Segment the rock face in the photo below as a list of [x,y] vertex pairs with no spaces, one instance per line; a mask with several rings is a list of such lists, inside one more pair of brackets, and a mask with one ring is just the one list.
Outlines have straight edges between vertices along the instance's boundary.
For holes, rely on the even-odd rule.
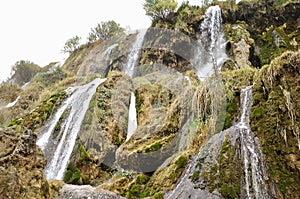
[[112,192],[109,192],[109,191],[97,188],[98,189],[91,187],[93,186],[86,185],[82,186],[70,185],[64,185],[61,190],[59,194],[60,195],[55,198],[58,199],[65,199],[69,198],[76,199],[88,198],[95,199],[126,199],[123,197],[119,196],[116,194]]
[[226,51],[227,49],[227,52],[232,58],[235,62],[236,67],[232,68],[232,69],[256,66],[257,63],[251,63],[252,59],[251,54],[253,54],[254,46],[254,40],[251,38],[249,33],[246,28],[247,24],[240,22],[242,23],[236,24],[226,24],[224,29],[227,34],[228,41]]
[[[300,188],[300,139],[299,120],[300,116],[299,75],[300,71],[299,32],[299,1],[268,1],[242,1],[237,5],[229,1],[215,3],[209,10],[207,5],[201,8],[185,3],[165,21],[159,20],[153,22],[153,28],[148,29],[143,41],[140,58],[138,53],[134,53],[134,73],[123,73],[130,53],[141,49],[131,49],[138,36],[134,34],[108,41],[100,41],[82,46],[71,55],[62,67],[35,75],[28,87],[22,91],[18,86],[4,85],[0,88],[0,106],[21,96],[15,107],[2,110],[0,115],[1,125],[5,128],[0,130],[0,197],[9,198],[120,198],[239,198],[299,198]],[[69,96],[67,88],[71,86],[84,85],[92,81],[100,76],[107,78],[98,88],[92,97],[81,125],[78,125],[75,146],[67,165],[63,181],[47,181],[42,174],[46,164],[41,152],[36,145],[37,133],[53,119],[63,103]],[[218,46],[227,52],[226,59],[221,71],[215,72],[212,77],[200,79],[195,63],[205,65],[217,35],[209,31],[209,16],[215,14],[206,10],[217,11],[218,17],[213,20],[219,34],[223,31],[227,41]],[[127,134],[129,105],[132,92],[136,98],[137,127],[130,138],[126,140]],[[57,137],[64,122],[64,113],[53,128],[51,136]],[[199,38],[209,35],[208,40]],[[211,58],[216,60],[222,56]]]
[[298,50],[299,34],[299,30],[295,29],[295,27],[299,27],[300,23],[299,17],[300,7],[299,2],[295,1],[290,1],[287,3],[269,0],[267,1],[242,1],[237,5],[233,7],[223,4],[222,10],[224,23],[231,24],[235,24],[241,21],[247,23],[247,30],[255,41],[255,45],[251,47],[250,61],[254,67],[260,67],[266,64],[269,64],[271,60],[280,55],[285,50]]
[[0,150],[1,148],[0,160],[1,164],[0,169],[0,193],[1,197],[8,198],[49,198],[49,188],[48,183],[43,175],[43,169],[46,163],[40,150],[36,145],[36,140],[37,136],[32,131],[28,130],[22,132],[16,133],[12,131],[8,131],[0,130]]
[[253,110],[251,116],[251,128],[256,135],[260,138],[263,153],[266,154],[268,169],[272,179],[280,192],[278,193],[281,198],[295,198],[299,197],[299,186],[300,180],[299,176],[300,170],[299,163],[299,128],[298,124],[300,115],[299,97],[299,82],[300,60],[300,51],[296,52],[287,52],[273,61],[268,67],[264,67],[260,72],[259,76],[255,82],[253,90],[254,97]]
[[178,184],[166,197],[167,198],[217,198],[273,198],[276,193],[271,193],[269,188],[268,175],[265,165],[263,164],[264,160],[259,144],[255,138],[249,126],[252,102],[252,86],[242,89],[241,102],[241,111],[239,123],[232,127],[215,135],[206,142],[201,148],[198,154],[192,160],[185,174],[180,180]]

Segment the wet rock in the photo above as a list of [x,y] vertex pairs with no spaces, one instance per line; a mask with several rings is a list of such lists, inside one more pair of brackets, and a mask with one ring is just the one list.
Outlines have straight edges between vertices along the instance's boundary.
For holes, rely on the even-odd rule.
[[68,184],[64,185],[60,191],[58,197],[57,195],[56,199],[65,199],[69,198],[76,199],[125,199],[125,198],[118,195],[116,193],[110,192],[106,190],[98,188],[95,188],[89,185],[78,186],[74,185],[66,185]]

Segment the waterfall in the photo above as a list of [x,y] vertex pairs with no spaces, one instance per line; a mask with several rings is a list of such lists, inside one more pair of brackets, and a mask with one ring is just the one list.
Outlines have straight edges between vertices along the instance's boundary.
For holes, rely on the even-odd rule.
[[[140,56],[140,53],[144,39],[145,33],[146,35],[147,30],[141,30],[137,35],[136,40],[132,46],[132,47],[129,53],[127,62],[123,70],[125,73],[131,77],[133,77],[134,73],[134,69]],[[137,127],[137,118],[135,104],[135,96],[133,92],[131,92],[130,104],[129,108],[128,121],[127,136],[126,141],[128,141],[136,129]]]
[[49,139],[55,127],[62,115],[66,110],[68,106],[69,106],[73,99],[73,96],[71,96],[66,100],[64,101],[62,105],[57,111],[54,116],[43,128],[43,129],[39,135],[40,135],[38,139],[36,144],[44,151],[44,150],[47,145],[49,141]]
[[102,53],[101,58],[101,59],[105,64],[107,67],[109,64],[109,57],[113,49],[117,47],[118,45],[119,44],[114,44],[110,46]]
[[207,9],[205,13],[205,17],[203,21],[200,26],[201,33],[198,40],[198,48],[196,52],[195,59],[195,65],[197,72],[197,74],[200,79],[204,79],[206,77],[211,75],[215,72],[219,71],[223,63],[228,59],[225,48],[226,44],[222,30],[222,21],[221,10],[218,5],[216,6],[212,6]]
[[[242,182],[237,184],[238,187],[241,183],[241,198],[254,198],[258,199],[263,198],[268,199],[273,197],[268,188],[267,182],[268,178],[267,169],[263,159],[263,155],[258,142],[256,141],[253,133],[250,128],[250,118],[252,102],[252,85],[241,90],[241,114],[239,123],[211,137],[200,149],[197,155],[192,158],[185,172],[178,183],[173,190],[165,195],[165,198],[223,198],[217,188],[213,192],[209,191],[211,184],[207,184],[207,177],[217,171],[210,170],[214,166],[219,166],[221,149],[225,141],[230,143],[230,145],[235,147],[236,155],[241,151],[240,156],[241,166],[243,170]],[[198,176],[194,175],[198,172]],[[219,167],[218,169],[223,169]]]
[[[43,151],[46,155],[48,161],[44,172],[47,179],[62,180],[65,170],[74,147],[76,141],[77,135],[79,131],[86,112],[89,106],[90,101],[95,92],[98,85],[105,81],[105,79],[100,79],[98,78],[87,84],[70,89],[72,92],[71,96],[66,100],[58,110],[51,121],[46,126],[40,133],[40,137],[36,143],[43,149]],[[49,140],[54,129],[57,124],[63,113],[66,113],[66,110],[68,110],[67,114],[60,125],[60,130],[57,136],[58,140]],[[53,152],[48,152],[52,150],[53,147]]]
[[264,168],[262,157],[262,152],[257,142],[254,137],[254,135],[250,128],[249,121],[251,111],[252,99],[252,85],[242,89],[241,97],[242,111],[240,121],[236,126],[239,130],[241,141],[241,154],[243,159],[244,165],[244,180],[246,191],[247,198],[268,198],[268,193],[266,185],[264,180],[264,176],[266,176],[266,172]]
[[137,127],[137,118],[136,113],[135,100],[135,96],[133,92],[131,92],[131,96],[129,110],[128,123],[127,136],[126,141],[128,141],[134,132]]
[[135,67],[140,56],[140,53],[141,49],[144,39],[145,33],[146,35],[147,30],[146,29],[138,32],[136,39],[129,53],[127,62],[124,68],[123,69],[124,72],[131,77],[133,77],[134,73],[134,67]]

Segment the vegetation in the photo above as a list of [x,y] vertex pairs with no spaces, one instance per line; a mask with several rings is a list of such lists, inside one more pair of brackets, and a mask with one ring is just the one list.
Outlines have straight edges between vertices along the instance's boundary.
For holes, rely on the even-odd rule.
[[17,61],[12,67],[12,72],[13,74],[9,81],[19,85],[19,86],[23,86],[23,85],[31,80],[41,69],[39,66],[32,62],[27,60],[19,60],[21,61]]
[[300,192],[299,187],[300,181],[299,177],[300,173],[299,167],[297,167],[299,155],[299,131],[297,129],[299,114],[299,77],[294,75],[300,71],[300,51],[296,52],[287,52],[272,61],[271,64],[263,67],[257,77],[253,91],[253,104],[251,116],[251,128],[256,135],[260,138],[263,153],[266,155],[266,160],[269,174],[271,179],[277,186],[283,198],[298,198]]
[[[194,172],[189,175],[195,189],[219,193],[221,198],[240,198],[244,196],[243,168],[240,139],[237,132],[229,132],[229,128],[235,125],[240,116],[240,101],[241,89],[253,84],[253,102],[250,121],[255,138],[260,144],[269,174],[264,179],[270,191],[275,190],[274,198],[300,198],[300,166],[299,159],[300,138],[299,121],[300,116],[299,73],[300,69],[299,28],[295,30],[299,16],[295,17],[295,10],[299,9],[299,5],[286,0],[253,1],[242,1],[236,6],[233,1],[221,2],[225,34],[228,40],[226,48],[230,57],[219,74],[225,88],[226,112],[217,115],[226,119],[222,130],[217,127],[212,105],[217,99],[210,95],[211,81],[201,82],[192,70],[192,64],[166,49],[143,49],[140,62],[146,64],[139,69],[142,77],[131,79],[120,71],[110,71],[105,82],[99,86],[89,105],[74,148],[71,159],[63,180],[67,183],[80,185],[88,184],[109,190],[128,198],[163,198],[164,194],[173,189],[184,172],[191,159],[215,132],[227,129],[225,138],[204,157],[199,158]],[[0,156],[0,195],[6,198],[49,198],[49,189],[55,189],[57,193],[62,184],[48,183],[42,173],[45,164],[41,152],[35,145],[38,131],[54,113],[68,95],[64,90],[68,87],[88,82],[99,75],[76,76],[86,63],[99,64],[93,60],[111,44],[105,42],[118,34],[123,34],[124,30],[113,21],[99,23],[93,30],[88,39],[92,43],[81,45],[70,42],[66,52],[71,54],[62,68],[57,67],[55,62],[42,69],[30,61],[18,61],[14,67],[14,75],[10,82],[3,84],[0,89],[0,104],[6,104],[21,96],[17,105],[10,110],[1,110],[0,146],[4,148]],[[186,1],[176,12],[177,1],[146,0],[144,8],[154,21],[153,26],[180,30],[193,39],[197,38],[205,9],[190,5]],[[197,118],[193,118],[188,130],[195,129],[194,134],[186,137],[192,141],[186,151],[177,151],[180,136],[176,136],[182,129],[188,116],[184,106],[179,100],[193,101],[192,108],[197,109]],[[176,82],[174,76],[151,72],[157,63],[161,63],[188,77],[190,81],[183,79],[183,84],[189,86],[192,98],[172,88]],[[133,138],[126,142],[127,117],[131,91],[135,93],[139,128]],[[165,37],[157,37],[156,42],[165,42],[171,50],[176,44],[189,43],[193,41],[176,38],[172,41]],[[115,50],[116,54],[126,50],[136,36],[131,35]],[[235,50],[242,46],[247,52],[243,58],[245,65],[237,65],[238,55]],[[68,113],[68,109],[59,120],[54,129],[53,138],[57,135]],[[113,60],[111,65],[112,69],[120,69],[126,57],[122,55],[117,61]],[[24,91],[19,87],[28,81],[32,81]],[[149,165],[155,167],[150,172],[142,169]],[[122,168],[110,166],[117,164]],[[185,49],[189,54],[191,49]]]
[[112,20],[109,21],[98,23],[96,27],[91,29],[91,32],[89,33],[88,40],[89,43],[95,42],[97,40],[108,40],[117,35],[121,35],[125,33],[125,29],[120,26],[119,24]]
[[164,20],[168,19],[169,15],[174,12],[177,7],[177,1],[175,0],[145,0],[145,1],[144,5],[143,5],[146,12],[146,15],[150,16],[153,20]]
[[79,47],[80,42],[81,38],[82,37],[76,36],[73,37],[66,41],[66,42],[62,51],[64,53],[68,53],[70,54],[77,50]]

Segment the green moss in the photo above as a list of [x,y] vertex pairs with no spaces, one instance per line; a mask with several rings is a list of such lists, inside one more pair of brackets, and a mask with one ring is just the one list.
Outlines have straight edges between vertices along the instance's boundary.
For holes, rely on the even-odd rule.
[[258,118],[262,117],[263,115],[263,109],[261,108],[255,108],[257,109],[253,109],[253,111],[251,113],[251,117]]
[[163,192],[157,192],[159,193],[155,193],[153,197],[155,199],[163,199],[164,197],[162,196],[164,196]]
[[243,172],[241,167],[242,163],[235,154],[237,149],[236,146],[231,145],[230,141],[228,136],[226,136],[222,144],[218,161],[218,163],[211,166],[205,170],[202,169],[201,175],[199,170],[195,171],[191,178],[195,182],[197,182],[199,177],[206,185],[209,189],[210,193],[217,189],[224,189],[220,192],[224,198],[230,198],[230,196],[234,196],[234,198],[240,198],[240,185],[242,181],[242,174]]
[[159,150],[162,146],[163,145],[159,142],[157,142],[155,143],[149,147],[145,149],[145,152],[148,153],[153,152]]
[[[256,84],[253,88],[253,95],[254,97],[251,116],[251,128],[255,135],[260,138],[262,150],[265,155],[268,168],[268,172],[271,180],[275,183],[283,198],[299,198],[300,187],[296,185],[300,185],[299,170],[295,169],[296,159],[299,159],[299,152],[297,144],[297,139],[293,131],[294,126],[291,120],[291,113],[287,108],[287,103],[286,98],[283,93],[284,91],[289,92],[293,97],[291,102],[295,111],[299,109],[300,96],[297,88],[299,88],[299,77],[294,75],[296,71],[300,71],[295,66],[299,66],[299,53],[287,53],[276,59],[270,65],[262,68],[257,78]],[[293,67],[289,64],[293,62]],[[299,121],[294,121],[295,125]]]
[[138,95],[137,91],[135,91],[136,101],[136,106],[135,104],[137,113],[138,115],[141,111],[142,113],[142,106],[144,102],[144,99],[139,96],[141,95]]
[[229,185],[223,185],[220,190],[221,195],[226,199],[231,199],[238,198],[233,186]]
[[70,162],[67,167],[67,170],[64,177],[64,182],[67,183],[73,184],[77,184],[81,178],[81,174],[80,170],[76,167],[74,163]]
[[85,148],[81,142],[79,145],[80,157],[79,161],[92,161],[91,157],[87,150]]
[[199,179],[200,171],[198,170],[196,170],[191,177],[191,180],[194,181],[198,180]]
[[139,196],[138,184],[137,186],[137,184],[133,184],[130,186],[129,193],[130,191],[130,196],[137,196],[135,197]]
[[175,163],[178,169],[179,168],[183,168],[187,163],[187,158],[183,156],[180,156]]
[[295,50],[297,49],[297,45],[292,43],[295,43],[297,36],[297,34],[290,34],[286,33],[287,31],[287,26],[288,25],[284,24],[283,25],[278,27],[274,26],[273,25],[267,28],[266,31],[262,33],[260,40],[258,40],[258,45],[262,47],[261,53],[259,55],[261,59],[263,65],[265,64],[269,64],[273,59],[280,55],[284,52],[288,50]]
[[147,189],[144,189],[140,195],[140,198],[144,198],[150,196],[150,194],[151,190],[149,188],[145,188]]
[[68,182],[69,182],[73,174],[71,170],[67,170],[64,177],[63,181],[67,183]]
[[139,184],[146,184],[149,180],[150,179],[148,175],[143,174],[143,175],[138,176],[136,180],[136,183]]
[[246,42],[249,42],[249,44],[254,45],[254,41],[251,37],[250,33],[247,30],[247,25],[246,23],[242,21],[238,21],[237,24],[231,25],[233,24],[227,24],[225,25],[225,29],[226,37],[232,41],[233,43],[237,43],[238,42],[243,38],[245,38]]
[[35,130],[43,125],[48,118],[57,110],[63,101],[67,96],[66,92],[64,91],[60,91],[43,100],[33,111],[28,113],[20,119],[17,118],[12,121],[9,125],[10,126],[21,126],[21,128]]

